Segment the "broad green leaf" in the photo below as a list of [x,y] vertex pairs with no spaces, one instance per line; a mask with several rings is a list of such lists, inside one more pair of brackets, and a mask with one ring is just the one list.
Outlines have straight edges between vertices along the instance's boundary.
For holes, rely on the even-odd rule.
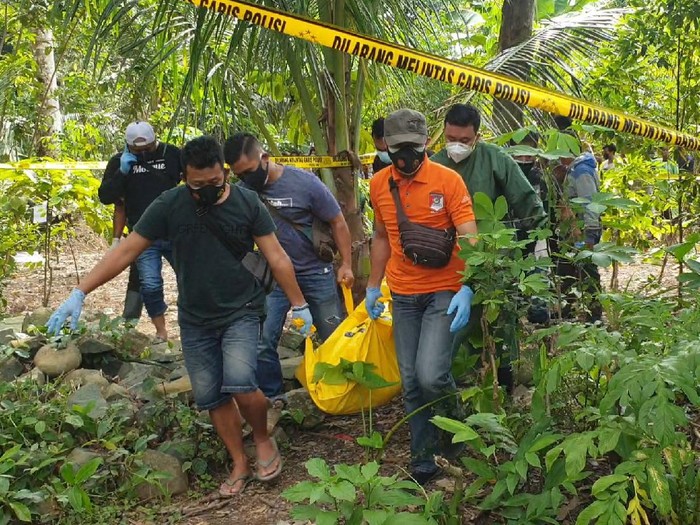
[[40,435],[42,435],[46,429],[46,423],[43,421],[38,421],[35,425],[35,432]]
[[330,475],[330,471],[328,466],[324,460],[319,458],[313,458],[308,460],[305,464],[307,470],[310,475],[317,478],[325,481],[329,479]]
[[315,521],[316,517],[320,510],[317,506],[311,505],[296,505],[292,507],[291,513],[291,517],[297,520],[304,521]]
[[424,517],[418,514],[411,513],[405,512],[401,512],[389,516],[383,525],[430,525],[430,522]]
[[668,516],[671,512],[672,506],[670,488],[660,458],[656,458],[656,460],[647,464],[648,483],[650,496],[658,511],[663,516]]
[[685,262],[686,266],[696,274],[700,274],[700,261],[698,261],[691,259],[687,259],[683,262]]
[[563,445],[559,445],[553,448],[548,451],[545,457],[545,464],[547,471],[551,471],[553,465],[562,452],[563,450]]
[[384,510],[375,510],[365,509],[362,514],[362,516],[367,523],[367,525],[382,525],[389,516],[389,512]]
[[531,452],[527,452],[525,455],[525,460],[526,458],[527,463],[536,468],[541,468],[541,462],[539,456],[536,454]]
[[537,452],[548,447],[561,439],[563,435],[555,434],[550,434],[539,437],[528,450],[528,452]]
[[375,477],[378,473],[380,467],[378,463],[373,461],[366,464],[361,467],[361,472],[364,479],[368,481]]
[[67,484],[71,485],[75,484],[75,473],[74,468],[72,464],[65,462],[61,467],[59,471],[62,478]]
[[466,457],[462,457],[461,460],[464,466],[470,471],[474,473],[478,476],[486,479],[491,480],[495,479],[496,475],[487,462],[478,460],[473,458]]
[[83,427],[84,423],[82,417],[81,417],[77,414],[67,414],[65,417],[65,422],[71,425],[76,428],[80,428]]
[[339,512],[327,511],[320,510],[316,516],[316,525],[336,525],[340,517]]
[[103,459],[98,457],[92,459],[82,466],[75,475],[75,484],[79,485],[83,483],[93,475],[102,463]]
[[494,214],[496,220],[501,220],[507,215],[508,211],[508,205],[506,199],[502,194],[496,200],[494,204]]
[[612,263],[612,259],[609,255],[602,253],[592,253],[591,258],[592,262],[597,266],[604,267],[609,267]]
[[76,512],[81,512],[85,510],[84,503],[83,494],[83,490],[76,486],[73,486],[68,489],[67,494],[68,500],[72,507]]
[[609,502],[599,500],[594,502],[583,510],[578,516],[576,521],[576,525],[586,525],[603,514],[607,509]]
[[3,475],[4,476],[0,476],[0,496],[6,495],[9,490],[10,485],[10,481],[8,477]]
[[322,501],[326,498],[326,486],[322,484],[316,484],[311,490],[309,496],[309,502],[312,504]]
[[615,449],[617,445],[621,435],[621,430],[612,428],[605,428],[600,431],[598,435],[598,447],[600,454],[605,454]]
[[493,203],[486,193],[478,192],[474,194],[472,201],[474,214],[478,220],[493,219],[495,214]]
[[17,518],[21,521],[26,522],[32,522],[31,513],[28,507],[22,503],[15,501],[8,501],[9,505],[12,510]]
[[340,478],[348,480],[353,484],[357,485],[364,481],[358,466],[354,465],[339,464],[339,465],[334,466],[335,471]]
[[328,489],[328,493],[334,498],[338,500],[345,501],[354,501],[356,498],[356,491],[354,485],[348,481],[344,480],[332,485]]
[[612,486],[618,483],[628,482],[628,476],[620,474],[614,474],[599,478],[593,485],[592,490],[592,495],[599,499],[601,494],[607,490]]
[[563,444],[566,461],[566,472],[569,477],[572,477],[583,471],[586,465],[586,459],[589,445],[591,444],[592,438],[587,434],[581,434],[568,438]]

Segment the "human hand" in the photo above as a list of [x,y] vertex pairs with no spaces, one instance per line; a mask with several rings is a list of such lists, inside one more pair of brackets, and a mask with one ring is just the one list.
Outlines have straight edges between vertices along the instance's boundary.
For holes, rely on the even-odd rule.
[[66,301],[63,302],[56,311],[52,314],[47,323],[47,330],[49,334],[58,335],[68,317],[71,317],[71,323],[70,327],[73,331],[77,329],[78,323],[81,313],[85,297],[85,293],[77,288],[74,288]]
[[128,146],[125,146],[124,150],[121,155],[120,160],[120,170],[123,174],[127,174],[130,172],[133,165],[137,163],[137,158],[134,154],[129,151]]
[[349,288],[352,288],[354,281],[354,275],[350,264],[342,263],[338,269],[337,274],[337,280],[338,284],[343,284]]
[[310,334],[313,323],[313,319],[307,302],[302,305],[292,307],[292,322],[294,326],[298,326],[299,331],[305,338]]
[[447,310],[447,315],[451,315],[456,310],[456,314],[450,326],[450,332],[453,333],[458,331],[465,327],[469,322],[471,311],[471,305],[474,293],[470,287],[464,284],[459,291],[453,297]]
[[382,293],[380,288],[370,287],[366,289],[366,293],[365,306],[371,320],[375,320],[379,318],[384,310],[384,304],[378,301],[382,297]]

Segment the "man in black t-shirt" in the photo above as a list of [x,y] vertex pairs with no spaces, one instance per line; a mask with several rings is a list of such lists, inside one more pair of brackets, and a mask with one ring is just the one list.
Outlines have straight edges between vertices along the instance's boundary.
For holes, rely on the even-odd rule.
[[[275,226],[270,214],[255,192],[226,183],[223,152],[215,138],[200,137],[187,143],[181,151],[186,185],[167,190],[149,206],[129,236],[114,249],[108,252],[53,314],[47,324],[50,333],[59,333],[68,317],[72,318],[71,328],[76,329],[85,295],[116,276],[158,239],[172,241],[173,263],[178,285],[178,314],[183,352],[196,403],[201,410],[208,410],[213,424],[233,460],[234,468],[218,490],[225,497],[241,494],[250,480],[268,481],[278,477],[282,468],[282,459],[275,442],[268,434],[267,419],[268,404],[256,381],[257,349],[265,302],[264,288],[228,245],[238,246],[241,253],[249,253],[255,244],[268,261],[272,274],[292,305],[292,319],[302,321],[301,335],[309,335],[313,321],[308,306],[296,280],[291,261],[274,234]],[[256,473],[251,472],[242,442],[241,414],[252,427],[257,454]]]
[[372,164],[373,174],[375,174],[382,169],[391,165],[391,160],[389,157],[387,146],[384,139],[384,118],[378,118],[372,123],[371,134],[376,150],[376,154]]
[[[122,152],[112,157],[108,163],[98,194],[102,203],[115,205],[115,224],[125,220],[127,228],[131,231],[146,209],[161,193],[176,186],[181,178],[180,151],[175,146],[157,141],[154,130],[147,122],[137,121],[129,125],[126,130],[126,146]],[[172,250],[169,241],[158,239],[135,261],[140,283],[140,290],[144,305],[156,329],[157,338],[167,341],[167,329],[164,315],[167,308],[163,294],[162,259],[164,258],[172,265]],[[116,228],[114,234],[115,239],[119,239],[122,232]],[[130,292],[127,291],[127,304],[131,303]]]

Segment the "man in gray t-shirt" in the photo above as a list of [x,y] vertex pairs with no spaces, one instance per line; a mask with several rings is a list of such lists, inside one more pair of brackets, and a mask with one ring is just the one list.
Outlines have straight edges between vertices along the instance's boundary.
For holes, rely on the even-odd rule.
[[[336,284],[352,286],[354,278],[351,263],[351,239],[349,230],[337,201],[327,187],[313,173],[272,162],[255,136],[239,132],[224,143],[224,156],[232,171],[242,181],[244,186],[257,192],[270,211],[277,228],[276,235],[292,261],[299,286],[308,302],[319,337],[325,341],[340,323],[341,313]],[[283,377],[277,348],[290,304],[282,290],[276,288],[266,298],[267,314],[258,351],[257,375],[260,388],[272,402],[278,399],[284,401]],[[316,254],[311,233],[314,218],[329,223],[342,263],[334,275],[332,262],[325,262]]]

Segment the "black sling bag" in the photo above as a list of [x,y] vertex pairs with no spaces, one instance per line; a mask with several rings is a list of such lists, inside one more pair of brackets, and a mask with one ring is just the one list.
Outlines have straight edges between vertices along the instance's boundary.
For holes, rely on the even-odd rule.
[[400,199],[399,188],[392,176],[389,176],[389,185],[396,209],[400,241],[404,255],[410,259],[414,264],[434,268],[440,268],[446,266],[450,261],[456,240],[456,228],[437,229],[410,222],[405,213]]

